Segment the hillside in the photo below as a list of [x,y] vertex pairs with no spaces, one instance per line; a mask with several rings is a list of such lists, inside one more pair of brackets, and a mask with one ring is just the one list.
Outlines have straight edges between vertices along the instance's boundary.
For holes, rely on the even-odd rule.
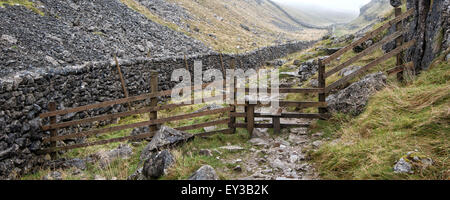
[[326,30],[310,28],[291,17],[292,13],[287,12],[269,0],[215,0],[201,1],[179,0],[157,0],[153,1],[143,0],[121,0],[133,4],[137,3],[144,6],[160,18],[169,23],[175,24],[178,29],[195,38],[200,40],[217,51],[231,52],[254,49],[259,47],[282,43],[289,41],[300,40],[316,40],[328,32]]
[[392,12],[392,7],[389,3],[389,0],[372,0],[367,4],[360,9],[360,15],[355,19],[350,22],[343,25],[337,25],[335,34],[338,35],[353,33],[360,31],[363,29],[367,29],[377,23],[383,21],[385,17],[388,13]]
[[341,12],[324,8],[317,7],[305,5],[301,6],[300,5],[294,6],[287,4],[282,4],[283,8],[291,13],[295,18],[304,22],[304,23],[311,24],[324,27],[329,26],[335,24],[339,24],[346,23],[352,20],[358,16],[353,15],[355,14],[345,12]]
[[82,64],[86,62],[105,60],[115,55],[121,58],[136,57],[154,57],[181,56],[187,53],[194,54],[203,54],[213,51],[200,42],[180,32],[171,29],[156,22],[148,20],[145,16],[133,11],[117,0],[87,0],[71,1],[43,0],[32,2],[24,0],[2,1],[0,8],[0,38],[0,72],[1,76],[17,71],[41,68],[46,66],[53,67]]

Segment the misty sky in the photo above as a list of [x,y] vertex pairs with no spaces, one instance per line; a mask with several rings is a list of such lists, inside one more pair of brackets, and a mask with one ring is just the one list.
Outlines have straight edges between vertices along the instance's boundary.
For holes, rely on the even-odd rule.
[[359,11],[360,7],[368,3],[371,0],[272,0],[279,3],[281,3],[291,5],[312,5],[319,6],[323,8],[336,10],[348,12],[359,13]]

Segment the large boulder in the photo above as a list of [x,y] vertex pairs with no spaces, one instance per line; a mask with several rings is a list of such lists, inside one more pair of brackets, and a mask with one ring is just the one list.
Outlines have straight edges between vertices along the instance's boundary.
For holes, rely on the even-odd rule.
[[189,177],[189,180],[219,180],[218,176],[215,171],[212,167],[208,165],[205,165],[200,168],[193,174]]
[[331,112],[338,112],[350,114],[357,115],[361,114],[364,110],[367,104],[369,97],[379,90],[384,89],[387,77],[381,72],[368,75],[361,80],[338,92],[338,93],[328,96],[326,100],[328,103],[328,107]]
[[160,177],[161,177],[167,173],[167,169],[175,162],[173,155],[167,150],[163,150],[163,151],[157,153],[153,153],[151,157],[144,162],[144,166],[142,172],[145,177],[149,180],[152,179],[156,179]]
[[185,132],[179,131],[169,127],[163,126],[156,132],[156,133],[152,140],[149,142],[142,152],[140,157],[141,161],[147,160],[151,154],[151,152],[157,151],[161,149],[162,148],[164,148],[176,145],[182,142],[184,142],[192,138],[194,136],[193,135]]

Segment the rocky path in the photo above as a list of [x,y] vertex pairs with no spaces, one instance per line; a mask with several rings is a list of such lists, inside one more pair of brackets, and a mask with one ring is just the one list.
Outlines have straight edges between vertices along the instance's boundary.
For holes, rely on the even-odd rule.
[[[306,149],[314,148],[320,145],[320,142],[313,142],[316,136],[309,136],[307,128],[293,128],[291,129],[284,129],[280,135],[272,136],[268,133],[268,129],[255,129],[253,138],[249,141],[253,146],[245,157],[231,162],[240,162],[238,167],[234,169],[243,171],[242,176],[236,179],[247,180],[310,180],[319,179],[314,169],[307,161],[305,153]],[[294,119],[289,123],[309,123],[309,121],[302,119]]]

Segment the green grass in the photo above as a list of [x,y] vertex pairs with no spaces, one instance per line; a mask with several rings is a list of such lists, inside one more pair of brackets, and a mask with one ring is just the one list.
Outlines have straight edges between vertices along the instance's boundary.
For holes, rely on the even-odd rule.
[[[371,98],[366,111],[361,116],[352,119],[348,116],[342,115],[335,116],[329,122],[319,121],[313,126],[313,131],[322,131],[327,135],[340,140],[337,144],[329,143],[316,152],[310,154],[323,179],[449,179],[449,144],[450,132],[449,123],[450,95],[450,66],[448,62],[441,61],[435,63],[433,69],[425,72],[416,79],[406,85],[399,85],[392,83],[385,89],[379,92]],[[408,152],[415,150],[433,159],[434,165],[425,169],[415,169],[416,173],[407,175],[393,173],[394,163]]]
[[42,16],[44,15],[44,12],[36,8],[34,3],[27,0],[0,0],[0,7],[4,7],[5,5],[9,5],[13,6],[16,5],[20,5],[25,7]]

